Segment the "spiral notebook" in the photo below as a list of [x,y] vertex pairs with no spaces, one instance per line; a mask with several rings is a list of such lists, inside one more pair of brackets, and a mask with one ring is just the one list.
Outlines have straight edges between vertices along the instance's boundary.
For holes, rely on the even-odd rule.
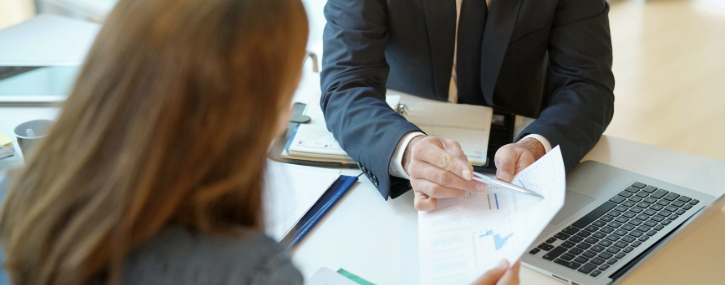
[[[448,138],[459,142],[471,165],[478,166],[486,166],[488,161],[487,156],[493,111],[491,107],[460,104],[456,104],[420,98],[410,95],[386,95],[386,103],[409,121],[415,124],[427,134]],[[311,118],[311,122],[297,126],[290,137],[282,153],[281,157],[289,159],[346,164],[356,164],[340,146],[331,133],[327,130],[323,114],[319,105],[319,100],[314,100],[307,104],[307,109],[303,113]]]

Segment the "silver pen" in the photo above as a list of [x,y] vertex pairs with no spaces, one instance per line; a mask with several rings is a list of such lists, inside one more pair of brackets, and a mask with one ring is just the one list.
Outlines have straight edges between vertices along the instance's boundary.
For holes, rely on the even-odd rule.
[[513,184],[503,181],[484,175],[474,172],[472,179],[489,185],[494,185],[506,189],[542,198],[544,198],[543,196],[535,192]]

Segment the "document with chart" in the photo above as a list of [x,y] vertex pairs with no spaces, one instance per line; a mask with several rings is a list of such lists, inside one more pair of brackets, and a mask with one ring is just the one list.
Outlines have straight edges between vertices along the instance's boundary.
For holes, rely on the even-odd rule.
[[539,160],[516,175],[512,183],[542,194],[543,198],[536,197],[489,186],[489,191],[482,193],[469,193],[462,197],[439,200],[436,210],[431,212],[419,212],[418,220],[421,284],[468,284],[498,264],[502,258],[512,263],[522,255],[564,204],[565,186],[565,169],[560,148],[557,146]]

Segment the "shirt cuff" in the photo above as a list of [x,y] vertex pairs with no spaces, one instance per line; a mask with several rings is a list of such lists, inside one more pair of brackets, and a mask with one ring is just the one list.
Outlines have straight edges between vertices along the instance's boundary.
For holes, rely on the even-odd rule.
[[425,136],[425,133],[414,131],[416,132],[410,132],[403,136],[399,142],[396,148],[390,161],[389,168],[389,174],[393,176],[406,179],[410,179],[409,175],[405,171],[402,165],[403,156],[407,147],[412,139],[419,136]]
[[546,154],[547,153],[551,150],[551,145],[549,141],[544,137],[540,135],[536,134],[530,134],[521,139],[532,138],[533,138],[537,140],[544,146],[545,150]]

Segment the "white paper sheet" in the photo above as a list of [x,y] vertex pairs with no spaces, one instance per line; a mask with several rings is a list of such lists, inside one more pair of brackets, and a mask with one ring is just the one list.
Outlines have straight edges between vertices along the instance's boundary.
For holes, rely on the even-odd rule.
[[322,267],[310,278],[304,283],[307,285],[358,285],[358,284],[344,276],[326,267]]
[[470,163],[477,166],[481,166],[487,163],[487,151],[490,134],[493,111],[491,107],[473,105],[444,103],[438,101],[425,99],[413,100],[406,100],[407,96],[405,98],[401,97],[401,103],[407,106],[406,118],[417,126],[427,134],[452,139],[458,142],[461,146]]
[[332,184],[339,178],[339,174],[334,172],[326,172],[307,167],[292,165],[286,165],[275,162],[269,162],[265,176],[264,202],[265,202],[266,233],[277,241],[281,240],[296,224],[299,220]]
[[468,284],[495,266],[503,259],[513,262],[522,256],[527,249],[564,204],[565,186],[565,169],[560,149],[558,146],[536,162],[515,176],[512,183],[534,191],[545,197],[544,199],[511,191],[490,187],[486,193],[471,193],[462,197],[440,200],[437,209],[431,212],[419,212],[419,248],[421,284]]

